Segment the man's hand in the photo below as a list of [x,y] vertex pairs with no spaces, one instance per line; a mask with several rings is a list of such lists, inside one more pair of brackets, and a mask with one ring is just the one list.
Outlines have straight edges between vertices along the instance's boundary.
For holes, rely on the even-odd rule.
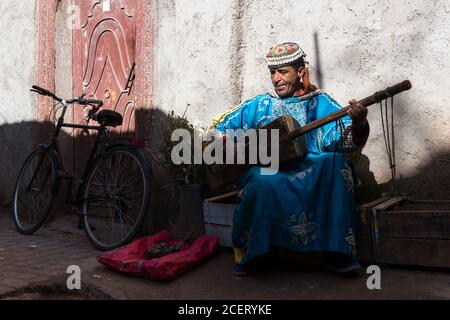
[[367,124],[367,119],[368,109],[362,105],[357,101],[357,100],[353,99],[349,102],[353,107],[349,109],[347,113],[352,119],[352,128],[357,131],[359,131],[364,128]]
[[363,146],[367,141],[369,134],[370,128],[367,120],[367,116],[368,112],[367,108],[360,104],[357,100],[354,99],[348,102],[353,106],[349,109],[347,113],[352,119],[352,123],[351,127],[352,133],[352,139],[354,143],[358,146]]

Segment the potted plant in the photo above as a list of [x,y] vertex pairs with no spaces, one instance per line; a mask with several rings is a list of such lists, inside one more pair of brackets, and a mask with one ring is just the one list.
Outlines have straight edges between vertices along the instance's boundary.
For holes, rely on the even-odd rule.
[[196,128],[186,119],[186,111],[182,116],[175,114],[174,110],[153,118],[156,131],[155,143],[148,150],[155,162],[166,169],[171,178],[171,182],[163,186],[164,189],[170,187],[171,192],[169,202],[169,229],[175,238],[181,238],[196,230],[204,232],[203,206],[201,192],[206,180],[206,166],[203,164],[194,164],[194,155],[193,148],[191,154],[191,159],[190,163],[175,164],[172,160],[172,149],[180,142],[176,141],[172,141],[172,133],[178,129],[182,129],[187,130],[190,134],[192,148],[194,147],[194,139],[200,137],[204,131],[202,128]]

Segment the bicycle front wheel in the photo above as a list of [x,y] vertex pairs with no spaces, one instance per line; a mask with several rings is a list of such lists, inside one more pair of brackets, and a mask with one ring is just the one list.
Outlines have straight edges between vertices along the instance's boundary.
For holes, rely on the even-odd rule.
[[25,161],[19,173],[13,199],[13,218],[17,231],[22,234],[31,234],[38,230],[47,217],[53,205],[55,196],[59,189],[59,182],[57,174],[58,163],[51,150],[40,148],[30,154],[30,155]]
[[125,245],[133,239],[142,225],[148,208],[150,192],[150,170],[145,158],[138,150],[125,146],[120,146],[112,149],[100,156],[95,162],[87,178],[83,196],[83,216],[84,228],[88,237],[97,249],[104,251],[110,250]]

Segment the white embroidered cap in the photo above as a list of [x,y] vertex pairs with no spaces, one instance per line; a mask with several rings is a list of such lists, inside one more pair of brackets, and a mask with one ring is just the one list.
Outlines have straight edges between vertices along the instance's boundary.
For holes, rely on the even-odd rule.
[[283,67],[289,65],[291,65],[298,60],[307,56],[298,44],[291,42],[285,42],[287,43],[278,44],[272,47],[267,54],[266,57],[267,64],[270,69]]

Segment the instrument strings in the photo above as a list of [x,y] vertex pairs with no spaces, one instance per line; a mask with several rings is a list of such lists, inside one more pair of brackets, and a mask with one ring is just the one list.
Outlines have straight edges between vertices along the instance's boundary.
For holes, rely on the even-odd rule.
[[390,117],[388,110],[388,99],[384,99],[384,106],[381,100],[380,105],[381,118],[384,140],[389,162],[390,169],[391,171],[392,193],[395,197],[397,195],[396,174],[395,146],[394,120],[394,113],[393,111],[394,99],[393,95],[390,99]]

